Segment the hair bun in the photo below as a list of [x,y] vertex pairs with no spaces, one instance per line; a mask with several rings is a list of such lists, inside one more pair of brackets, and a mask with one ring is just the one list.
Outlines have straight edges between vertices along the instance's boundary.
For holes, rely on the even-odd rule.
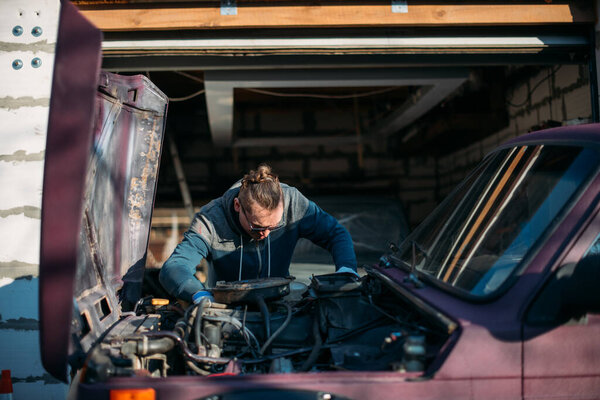
[[282,193],[278,177],[272,172],[271,167],[266,164],[260,164],[256,170],[252,170],[242,178],[239,197],[243,206],[248,206],[250,202],[255,202],[268,209],[274,209],[279,203],[281,199]]
[[252,170],[247,174],[243,177],[242,183],[244,186],[244,183],[249,184],[257,184],[263,182],[278,182],[278,177],[272,173],[271,167],[266,164],[261,164],[256,170]]
[[261,164],[258,168],[256,172],[256,178],[258,182],[268,181],[272,181],[274,177],[272,175],[270,166],[269,166],[265,164]]

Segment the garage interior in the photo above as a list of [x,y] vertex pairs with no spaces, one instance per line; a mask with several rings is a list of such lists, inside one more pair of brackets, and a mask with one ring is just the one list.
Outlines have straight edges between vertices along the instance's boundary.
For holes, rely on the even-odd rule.
[[247,171],[267,161],[283,181],[299,188],[307,197],[340,196],[379,196],[399,201],[412,228],[422,221],[487,152],[511,137],[547,127],[598,121],[594,48],[595,7],[591,1],[533,1],[517,5],[503,1],[455,2],[422,2],[414,6],[409,2],[320,2],[293,4],[283,1],[259,2],[158,2],[74,1],[84,15],[104,31],[103,68],[115,73],[147,75],[170,99],[165,141],[161,163],[148,263],[160,266],[189,224],[189,215],[211,199],[219,196]]

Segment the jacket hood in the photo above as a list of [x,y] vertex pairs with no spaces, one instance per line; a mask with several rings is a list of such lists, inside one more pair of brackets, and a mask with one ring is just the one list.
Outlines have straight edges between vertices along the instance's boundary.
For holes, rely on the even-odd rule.
[[247,233],[243,231],[240,226],[237,213],[232,213],[234,199],[238,196],[241,185],[241,180],[239,180],[231,186],[218,200],[221,208],[222,207],[225,218],[228,224],[233,231],[247,236]]

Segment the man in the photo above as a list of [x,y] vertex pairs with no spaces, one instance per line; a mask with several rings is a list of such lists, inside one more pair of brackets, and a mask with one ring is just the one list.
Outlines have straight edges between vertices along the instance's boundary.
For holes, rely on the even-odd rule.
[[255,171],[251,171],[221,197],[204,206],[195,217],[183,240],[163,266],[159,278],[162,285],[174,297],[190,302],[195,294],[194,301],[206,290],[201,282],[194,276],[195,268],[203,258],[212,263],[216,281],[232,281],[271,277],[284,277],[289,275],[289,265],[298,238],[306,238],[332,253],[337,272],[356,272],[356,260],[351,238],[347,230],[332,217],[306,198],[296,189],[280,182],[269,166],[262,165]]

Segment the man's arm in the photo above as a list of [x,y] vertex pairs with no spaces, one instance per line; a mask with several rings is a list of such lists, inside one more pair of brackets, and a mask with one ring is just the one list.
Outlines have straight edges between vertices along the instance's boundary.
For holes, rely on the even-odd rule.
[[204,285],[195,277],[196,267],[200,262],[208,253],[208,246],[199,234],[189,229],[184,235],[182,242],[178,244],[171,256],[164,264],[159,275],[160,282],[167,291],[175,297],[190,302],[192,301],[192,295],[197,292],[204,289]]
[[344,267],[352,270],[356,273],[357,263],[356,258],[351,237],[348,231],[333,217],[324,211],[313,202],[307,199],[308,205],[305,215],[300,221],[300,236],[308,239],[319,246],[327,250],[331,253],[337,270]]

